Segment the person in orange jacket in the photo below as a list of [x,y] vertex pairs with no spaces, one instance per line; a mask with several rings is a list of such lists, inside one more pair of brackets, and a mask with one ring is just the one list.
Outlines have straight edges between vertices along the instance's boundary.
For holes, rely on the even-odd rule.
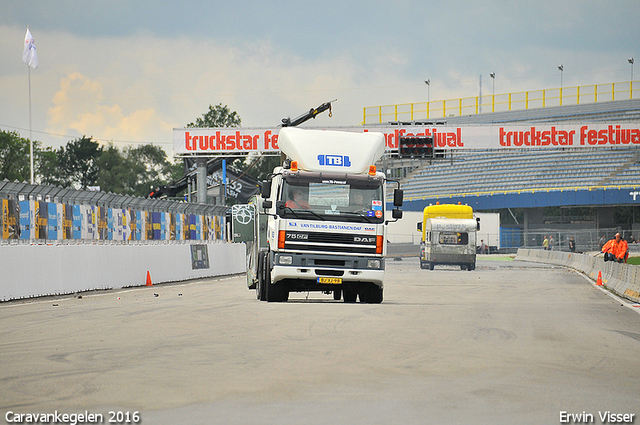
[[610,240],[603,246],[602,251],[604,254],[604,261],[616,261],[619,263],[626,262],[628,255],[628,245],[626,241],[622,239],[620,233],[616,233],[615,238]]

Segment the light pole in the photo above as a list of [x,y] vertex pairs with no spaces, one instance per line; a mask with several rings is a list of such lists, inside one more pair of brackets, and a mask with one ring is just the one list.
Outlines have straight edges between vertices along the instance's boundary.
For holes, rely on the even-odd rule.
[[630,81],[633,81],[633,72],[634,58],[632,57],[628,59],[628,63],[630,64]]
[[561,80],[560,89],[564,88],[563,87],[563,65],[559,65],[557,68],[560,70],[561,74]]
[[428,95],[426,107],[426,116],[428,120],[430,117],[429,105],[430,101],[430,79],[428,79],[424,81],[428,88]]
[[561,75],[561,81],[559,95],[559,105],[562,106],[562,99],[563,81],[563,70],[564,68],[562,64],[558,66],[559,71],[560,69]]
[[424,81],[425,83],[428,87],[428,98],[427,103],[431,102],[430,101],[430,79],[428,79]]
[[489,74],[492,79],[492,112],[495,112],[495,79],[496,75],[495,72],[493,72]]

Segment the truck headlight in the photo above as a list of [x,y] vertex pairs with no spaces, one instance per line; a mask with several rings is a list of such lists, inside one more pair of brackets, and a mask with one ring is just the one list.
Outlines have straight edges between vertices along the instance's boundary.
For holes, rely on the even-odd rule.
[[293,261],[292,260],[292,256],[280,256],[279,259],[279,264],[284,265],[291,265]]
[[375,269],[379,269],[381,264],[380,260],[378,259],[371,259],[367,261],[367,268]]

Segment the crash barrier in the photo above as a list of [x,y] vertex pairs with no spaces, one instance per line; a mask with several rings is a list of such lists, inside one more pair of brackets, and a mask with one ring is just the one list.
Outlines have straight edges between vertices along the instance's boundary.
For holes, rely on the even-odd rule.
[[219,206],[126,196],[98,191],[80,190],[43,185],[35,185],[0,180],[0,301],[51,295],[68,294],[92,290],[147,285],[147,273],[152,284],[240,273],[245,272],[245,244],[226,244],[226,206]]
[[517,253],[516,260],[529,261],[541,263],[545,263],[569,267],[579,271],[583,273],[593,280],[597,282],[599,276],[601,276],[603,286],[620,296],[636,302],[640,302],[640,267],[624,263],[610,262],[604,262],[603,258],[585,254],[565,252],[530,249],[526,249],[520,248]]
[[245,273],[245,245],[219,242],[186,242],[159,244],[110,244],[0,245],[0,261],[2,268],[0,275],[0,301],[5,301],[42,296],[80,293],[85,291],[143,286],[194,279]]
[[146,241],[193,240],[208,241],[225,239],[225,214],[228,207],[120,195],[98,191],[80,190],[43,185],[32,185],[4,180],[0,182],[0,203],[2,210],[0,217],[0,243],[51,243],[109,241]]

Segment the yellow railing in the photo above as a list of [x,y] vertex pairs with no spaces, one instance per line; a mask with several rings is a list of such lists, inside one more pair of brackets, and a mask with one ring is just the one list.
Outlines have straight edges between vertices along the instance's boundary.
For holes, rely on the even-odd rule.
[[363,111],[363,125],[393,121],[408,121],[438,119],[453,116],[471,115],[492,112],[500,112],[538,108],[573,105],[640,98],[640,87],[639,80],[613,83],[546,89],[531,91],[479,96],[472,97],[424,102],[365,107]]

